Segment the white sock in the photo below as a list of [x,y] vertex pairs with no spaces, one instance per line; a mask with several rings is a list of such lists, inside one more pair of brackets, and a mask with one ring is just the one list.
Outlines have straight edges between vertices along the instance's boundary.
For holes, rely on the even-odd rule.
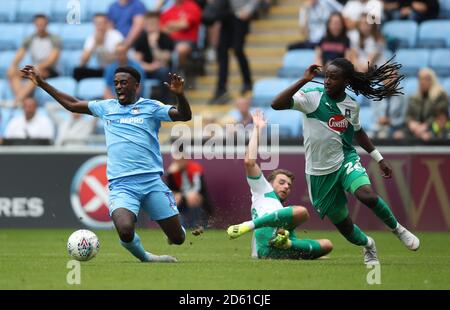
[[254,225],[253,221],[249,221],[242,223],[247,226],[252,230],[255,228],[255,223]]
[[368,241],[365,247],[371,247],[373,244],[373,239],[370,237],[368,237]]

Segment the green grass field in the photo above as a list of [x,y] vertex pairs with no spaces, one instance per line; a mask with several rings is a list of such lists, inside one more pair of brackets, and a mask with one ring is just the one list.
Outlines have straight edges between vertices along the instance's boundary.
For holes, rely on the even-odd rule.
[[179,264],[148,264],[140,263],[119,245],[115,231],[97,231],[101,244],[99,255],[89,262],[81,263],[81,285],[70,285],[66,282],[68,255],[66,251],[66,241],[72,230],[43,230],[33,229],[23,230],[1,229],[0,234],[0,289],[263,289],[450,289],[450,233],[418,233],[421,240],[421,249],[417,252],[410,252],[389,232],[374,232],[369,234],[376,240],[381,266],[381,285],[370,285],[365,281],[368,271],[362,263],[361,248],[351,245],[336,232],[311,232],[298,234],[304,238],[330,238],[336,247],[328,258],[314,261],[295,261],[255,260],[250,258],[250,235],[234,240],[228,240],[224,231],[211,230],[198,237],[190,235],[182,246],[168,246],[161,230],[141,230],[139,233],[146,249],[158,254],[164,253],[174,255],[178,258]]

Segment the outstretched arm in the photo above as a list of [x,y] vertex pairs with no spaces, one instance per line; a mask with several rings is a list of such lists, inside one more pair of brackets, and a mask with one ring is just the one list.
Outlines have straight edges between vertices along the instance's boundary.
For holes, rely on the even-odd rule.
[[258,177],[262,174],[260,167],[257,165],[256,160],[258,156],[259,137],[263,129],[266,125],[266,121],[264,119],[263,114],[259,109],[252,115],[253,119],[253,127],[245,157],[245,163],[246,175],[249,177]]
[[174,121],[187,121],[191,120],[192,116],[191,108],[187,99],[184,94],[184,79],[180,76],[176,74],[169,73],[170,80],[170,84],[166,82],[164,84],[175,94],[177,101],[177,105],[175,109],[173,108],[169,110],[169,114],[170,118]]
[[387,178],[391,178],[392,174],[392,169],[390,166],[384,159],[381,155],[379,151],[377,150],[364,130],[361,127],[361,129],[355,132],[355,138],[357,142],[366,152],[370,154],[372,158],[378,162],[379,166],[383,173],[382,177]]
[[24,77],[29,79],[36,85],[43,89],[49,94],[66,109],[72,112],[88,114],[92,114],[88,107],[88,101],[81,101],[73,97],[58,90],[46,82],[40,75],[37,69],[34,66],[28,65],[20,70],[23,74]]
[[320,65],[311,65],[305,72],[303,78],[297,81],[289,87],[277,95],[273,101],[271,105],[273,109],[278,110],[291,109],[292,98],[297,91],[302,87],[313,79],[320,71]]

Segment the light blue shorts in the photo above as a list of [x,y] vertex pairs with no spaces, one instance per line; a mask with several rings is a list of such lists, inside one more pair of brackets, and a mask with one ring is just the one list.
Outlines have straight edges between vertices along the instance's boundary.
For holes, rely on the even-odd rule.
[[134,213],[137,218],[141,208],[148,214],[151,220],[162,220],[173,216],[179,214],[173,194],[162,180],[159,174],[148,173],[135,175],[114,179],[109,181],[110,196],[109,197],[109,211],[110,217],[117,208],[124,208]]

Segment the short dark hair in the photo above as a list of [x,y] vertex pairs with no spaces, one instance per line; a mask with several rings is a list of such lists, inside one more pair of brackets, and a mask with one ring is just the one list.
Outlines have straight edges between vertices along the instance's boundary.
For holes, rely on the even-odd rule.
[[157,17],[158,19],[160,16],[160,12],[156,11],[148,11],[147,13],[146,11],[145,18]]
[[267,178],[270,183],[275,180],[275,179],[277,175],[281,174],[285,175],[290,178],[292,182],[295,180],[295,176],[291,171],[284,169],[275,169],[269,174],[268,178]]
[[100,13],[96,13],[93,15],[93,19],[97,17],[101,17],[108,18],[107,14],[103,13],[102,13],[98,12]]
[[48,22],[48,17],[44,14],[37,14],[33,16],[33,22],[37,19],[39,18],[43,18],[47,20]]
[[121,73],[127,73],[131,75],[136,81],[138,83],[140,83],[141,79],[141,76],[139,72],[134,68],[130,66],[125,66],[123,67],[119,67],[116,69],[114,74]]

